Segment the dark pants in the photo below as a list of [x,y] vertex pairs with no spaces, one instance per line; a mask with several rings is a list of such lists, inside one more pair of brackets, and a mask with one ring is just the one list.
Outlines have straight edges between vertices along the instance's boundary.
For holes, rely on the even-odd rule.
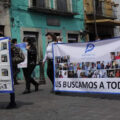
[[15,104],[15,93],[10,93],[10,102],[11,104]]
[[35,65],[28,65],[28,68],[24,68],[23,70],[24,78],[25,76],[26,86],[26,90],[30,90],[30,85],[31,83],[35,86],[39,84],[31,77],[33,71],[35,67]]
[[17,65],[13,65],[13,74],[14,84],[18,83],[17,82],[17,75],[19,72],[19,68],[18,70]]
[[[14,66],[14,64],[12,68],[13,72],[13,76],[14,84],[16,82],[16,78],[17,74],[16,69],[17,69],[17,65]],[[15,100],[15,92],[11,93],[10,94],[10,104],[15,104],[16,103]]]
[[48,61],[47,74],[52,83],[53,86],[54,84],[54,73],[53,60],[48,60]]

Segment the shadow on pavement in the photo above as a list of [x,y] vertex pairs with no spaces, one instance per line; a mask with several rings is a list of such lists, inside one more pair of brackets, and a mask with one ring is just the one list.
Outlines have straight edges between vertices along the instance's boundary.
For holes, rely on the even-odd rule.
[[[16,109],[21,108],[23,106],[29,105],[33,105],[33,103],[31,102],[26,102],[16,101],[17,107]],[[0,109],[6,109],[6,108],[9,103],[10,102],[0,102]]]
[[60,96],[64,96],[65,98],[65,96],[76,97],[86,97],[95,98],[102,99],[115,100],[120,100],[120,94],[98,94],[92,93],[94,94],[90,93],[61,93],[56,95]]

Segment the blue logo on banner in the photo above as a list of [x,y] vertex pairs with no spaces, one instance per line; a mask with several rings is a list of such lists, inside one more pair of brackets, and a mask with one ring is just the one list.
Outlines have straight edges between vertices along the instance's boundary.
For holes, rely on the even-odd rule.
[[85,53],[92,51],[94,49],[95,45],[91,43],[87,44],[87,45]]

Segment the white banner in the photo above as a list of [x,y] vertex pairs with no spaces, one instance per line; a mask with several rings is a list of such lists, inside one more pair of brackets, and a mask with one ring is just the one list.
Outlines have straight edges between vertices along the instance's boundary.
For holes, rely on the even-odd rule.
[[11,62],[11,49],[10,45],[11,47],[10,43],[11,44],[9,40],[9,38],[0,38],[0,92],[9,92],[7,93],[13,92],[13,79]]
[[102,41],[85,43],[70,43],[66,44],[66,43],[59,44],[55,44],[53,45],[54,65],[54,71],[55,83],[54,87],[55,91],[77,92],[87,92],[106,93],[120,93],[120,38],[116,38],[114,39],[106,40]]

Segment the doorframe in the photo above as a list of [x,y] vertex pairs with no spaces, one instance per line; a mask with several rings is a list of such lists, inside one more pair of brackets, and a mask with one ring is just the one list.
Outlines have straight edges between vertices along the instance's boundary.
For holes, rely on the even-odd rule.
[[41,29],[37,28],[25,28],[21,27],[20,31],[21,29],[21,42],[23,42],[24,33],[25,31],[30,32],[34,32],[38,33],[38,51],[37,49],[38,55],[38,61],[42,60],[43,58],[43,52],[42,39]]
[[[54,30],[48,29],[44,32],[49,33],[47,32],[54,33],[60,33],[60,34],[63,38],[62,34],[62,30]],[[46,47],[48,43],[48,42],[47,38],[46,41]]]
[[78,34],[78,42],[81,42],[80,33],[79,31],[67,31],[66,34],[66,39],[68,43],[68,34]]

